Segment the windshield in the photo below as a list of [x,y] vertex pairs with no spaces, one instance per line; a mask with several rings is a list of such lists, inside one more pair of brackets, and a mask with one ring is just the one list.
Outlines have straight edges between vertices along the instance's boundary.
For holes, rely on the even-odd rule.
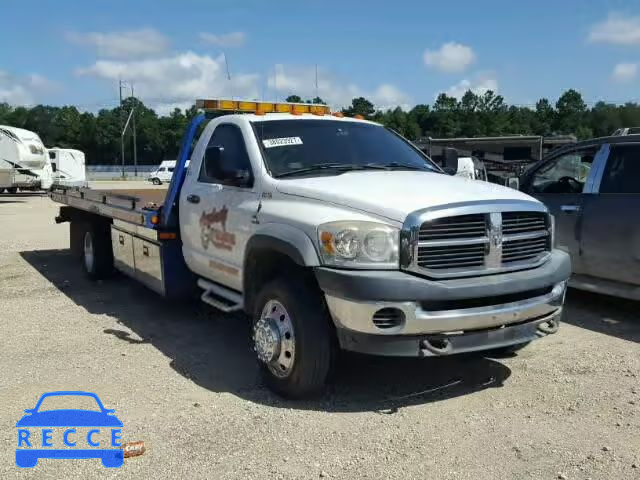
[[259,143],[263,147],[264,157],[267,167],[274,177],[284,176],[299,172],[304,175],[317,175],[336,174],[351,168],[366,167],[408,168],[429,171],[440,171],[425,155],[391,131],[381,126],[366,123],[324,120],[274,120],[253,123]]

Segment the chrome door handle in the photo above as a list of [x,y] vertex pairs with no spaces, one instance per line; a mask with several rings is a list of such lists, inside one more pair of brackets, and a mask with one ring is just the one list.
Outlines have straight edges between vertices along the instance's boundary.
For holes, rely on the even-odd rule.
[[187,196],[186,199],[188,202],[196,204],[200,202],[200,198],[199,196],[194,194],[191,194]]
[[581,208],[579,205],[563,205],[559,208],[562,209],[560,210],[566,213],[579,212]]

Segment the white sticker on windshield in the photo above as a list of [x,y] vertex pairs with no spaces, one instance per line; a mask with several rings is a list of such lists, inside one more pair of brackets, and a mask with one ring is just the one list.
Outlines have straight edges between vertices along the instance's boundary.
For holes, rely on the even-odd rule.
[[264,139],[262,142],[265,148],[269,148],[285,146],[294,145],[302,145],[303,143],[300,137],[281,137],[283,138]]

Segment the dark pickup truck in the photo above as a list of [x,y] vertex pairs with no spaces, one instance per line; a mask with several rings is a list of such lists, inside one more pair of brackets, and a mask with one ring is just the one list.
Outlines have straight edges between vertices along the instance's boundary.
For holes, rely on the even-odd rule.
[[569,253],[572,259],[573,273],[570,285],[577,288],[636,300],[640,300],[640,135],[628,135],[598,138],[576,143],[553,152],[526,172],[520,183],[522,190],[545,203],[554,217],[557,242],[557,247]]

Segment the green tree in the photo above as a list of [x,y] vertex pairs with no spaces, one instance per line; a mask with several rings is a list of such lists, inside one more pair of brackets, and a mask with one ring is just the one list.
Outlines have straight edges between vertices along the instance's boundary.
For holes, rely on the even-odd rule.
[[488,90],[483,94],[477,96],[477,112],[479,127],[479,131],[480,135],[489,136],[493,136],[502,135],[506,133],[510,133],[509,122],[508,108],[504,101],[504,99],[501,95],[497,95],[494,91]]
[[351,106],[346,108],[342,109],[342,113],[348,116],[360,115],[369,120],[375,113],[375,109],[373,103],[363,97],[357,97],[352,100]]
[[416,120],[405,112],[400,107],[396,107],[395,109],[384,112],[377,112],[374,118],[377,121],[397,132],[401,135],[411,140],[419,138],[421,134],[421,130]]
[[561,95],[556,104],[556,116],[554,124],[555,130],[560,133],[569,134],[576,134],[580,128],[585,129],[589,129],[583,124],[587,107],[580,93],[573,89],[569,89]]
[[12,108],[8,103],[4,102],[0,102],[0,124],[5,124],[9,123],[9,119],[13,109]]
[[553,130],[553,124],[555,116],[555,110],[547,98],[541,98],[536,104],[534,129],[534,133],[538,135],[550,135]]
[[433,107],[433,117],[434,119],[432,132],[426,132],[429,136],[436,137],[454,137],[461,133],[460,122],[460,118],[457,98],[449,96],[442,92],[437,98]]
[[289,95],[285,100],[286,102],[295,103],[302,103],[302,99],[300,96],[296,95]]
[[424,135],[428,131],[432,129],[433,123],[433,116],[431,110],[429,106],[424,104],[417,104],[414,108],[410,110],[408,114],[418,126],[420,130],[420,136]]

